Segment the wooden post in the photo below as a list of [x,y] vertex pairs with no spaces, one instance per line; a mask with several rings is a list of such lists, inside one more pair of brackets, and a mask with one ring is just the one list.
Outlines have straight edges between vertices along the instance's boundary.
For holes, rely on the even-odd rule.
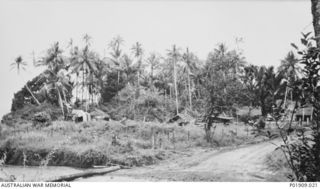
[[173,144],[175,150],[175,131],[174,129],[172,133],[173,139]]
[[152,127],[151,132],[151,138],[152,142],[151,140],[152,144],[152,149],[155,149],[155,140],[154,131]]
[[238,114],[237,116],[237,126],[238,124]]
[[159,147],[161,150],[162,146],[162,137],[160,137],[159,140]]
[[224,128],[222,128],[221,135],[223,138],[224,134]]

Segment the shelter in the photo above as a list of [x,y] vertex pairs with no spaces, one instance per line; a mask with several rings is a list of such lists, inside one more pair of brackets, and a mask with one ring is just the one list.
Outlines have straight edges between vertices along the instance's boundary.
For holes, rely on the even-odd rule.
[[178,114],[174,116],[167,121],[167,123],[178,123],[179,126],[183,126],[189,124],[193,119],[194,121],[194,118],[186,113],[182,114]]
[[308,105],[306,106],[301,108],[296,111],[295,116],[296,121],[304,121],[306,122],[312,120],[313,108],[312,106]]
[[73,109],[71,115],[72,113],[72,120],[76,122],[84,122],[91,121],[91,115],[88,113],[82,110]]
[[103,120],[108,121],[110,120],[110,116],[106,113],[103,111],[99,109],[95,108],[92,112],[90,112],[91,119],[98,120]]

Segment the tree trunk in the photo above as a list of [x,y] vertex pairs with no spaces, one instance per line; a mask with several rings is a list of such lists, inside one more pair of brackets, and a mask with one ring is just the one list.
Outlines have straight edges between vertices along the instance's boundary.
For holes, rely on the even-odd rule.
[[65,115],[64,110],[63,102],[59,89],[57,89],[59,99],[59,103],[61,108],[64,119],[65,119]]
[[84,96],[84,84],[85,76],[84,67],[83,65],[83,69],[82,72],[83,70],[82,75],[82,96],[81,99],[82,97],[81,101],[83,104]]
[[176,73],[177,75],[176,70],[176,60],[172,60],[174,61],[174,83],[175,91],[176,105],[176,112],[178,115],[179,111],[178,96],[177,81],[177,80],[176,76],[177,78]]
[[191,88],[190,73],[189,67],[188,69],[188,88],[189,96],[190,110],[192,110],[192,101]]
[[311,8],[313,19],[313,24],[315,36],[317,44],[317,47],[320,47],[320,1],[318,0],[311,0],[311,6],[312,4]]
[[151,83],[150,81],[152,91],[154,91],[154,87],[153,78],[153,71],[154,69],[152,64],[151,68],[151,72],[150,77]]
[[76,102],[78,98],[78,74],[76,74],[76,80],[75,84],[76,83],[75,89],[76,95],[75,93],[76,98]]
[[34,99],[38,105],[41,105],[37,98],[36,98],[26,83],[26,87],[29,92]]

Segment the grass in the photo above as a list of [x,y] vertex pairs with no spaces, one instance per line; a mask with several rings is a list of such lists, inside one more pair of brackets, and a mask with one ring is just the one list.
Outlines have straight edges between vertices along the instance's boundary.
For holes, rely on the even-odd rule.
[[245,143],[256,140],[250,133],[249,127],[243,124],[233,124],[226,126],[218,123],[213,135],[214,143],[209,144],[205,141],[203,128],[190,124],[184,127],[180,127],[173,124],[166,124],[154,122],[144,122],[128,121],[123,124],[117,121],[95,121],[80,123],[77,124],[69,121],[53,121],[51,125],[47,127],[35,127],[30,123],[24,123],[19,126],[11,126],[1,125],[0,142],[0,158],[4,151],[7,155],[6,164],[32,166],[54,165],[87,168],[97,165],[116,164],[127,166],[140,166],[153,164],[158,161],[167,158],[177,151],[184,151],[194,147],[210,147],[236,145]]

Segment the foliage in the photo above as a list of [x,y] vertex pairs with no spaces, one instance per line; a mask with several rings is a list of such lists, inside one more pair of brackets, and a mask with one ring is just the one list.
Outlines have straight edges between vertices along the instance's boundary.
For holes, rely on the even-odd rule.
[[167,120],[170,116],[174,114],[174,109],[173,105],[174,103],[172,99],[166,99],[159,94],[159,92],[146,89],[140,89],[141,96],[140,94],[138,98],[135,98],[136,91],[134,87],[128,85],[127,87],[120,91],[117,97],[107,105],[109,110],[108,114],[109,113],[112,119],[119,120],[125,118],[137,120],[154,121],[158,121],[162,122]]
[[[308,34],[303,34],[302,43],[305,49],[297,51],[302,56],[301,63],[303,66],[303,76],[301,82],[296,84],[296,89],[299,89],[300,95],[298,100],[302,105],[306,103],[311,104],[313,108],[313,121],[307,127],[297,130],[294,136],[295,140],[289,140],[287,133],[282,131],[282,138],[285,144],[281,146],[285,154],[289,166],[293,173],[290,177],[292,180],[308,182],[313,181],[320,181],[320,113],[320,99],[319,94],[320,90],[319,86],[320,78],[319,74],[320,60],[319,62],[320,49],[313,46],[313,45],[308,32]],[[277,119],[281,117],[281,108],[277,108],[276,115]]]

